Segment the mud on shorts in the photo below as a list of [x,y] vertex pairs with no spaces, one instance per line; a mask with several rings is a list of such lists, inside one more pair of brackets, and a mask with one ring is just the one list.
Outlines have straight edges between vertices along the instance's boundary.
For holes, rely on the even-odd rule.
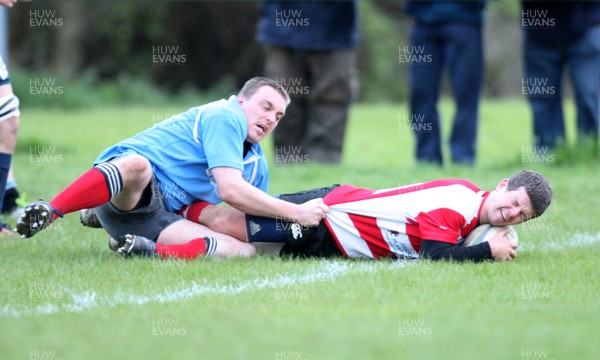
[[110,201],[94,209],[99,220],[105,230],[115,239],[127,234],[131,234],[143,236],[156,242],[159,235],[164,229],[173,223],[184,218],[179,215],[168,211],[164,202],[164,197],[159,188],[159,186],[154,177],[145,189],[140,200],[134,209],[126,212],[116,208]]
[[[306,257],[327,257],[344,256],[339,249],[335,240],[326,225],[322,220],[317,227],[309,227],[301,226],[302,237],[299,238],[295,237],[290,227],[286,227],[286,233],[287,241],[280,252],[280,256]],[[332,185],[334,186],[320,188],[289,194],[285,194],[277,196],[282,200],[297,204],[300,204],[310,200],[324,197],[340,185]]]

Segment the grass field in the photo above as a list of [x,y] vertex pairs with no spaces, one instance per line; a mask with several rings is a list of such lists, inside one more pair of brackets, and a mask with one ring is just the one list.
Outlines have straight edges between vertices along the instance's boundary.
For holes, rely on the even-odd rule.
[[[74,213],[31,239],[3,239],[0,246],[2,276],[0,286],[0,359],[511,359],[596,359],[600,351],[596,332],[600,324],[598,260],[600,253],[599,189],[600,161],[587,149],[545,153],[543,158],[532,158],[529,110],[525,101],[507,100],[483,102],[478,161],[474,167],[449,166],[442,168],[416,165],[413,160],[413,138],[402,119],[407,110],[403,105],[356,105],[352,111],[343,166],[272,166],[270,193],[275,194],[343,182],[371,188],[385,188],[443,177],[465,177],[488,189],[521,168],[531,168],[547,174],[556,196],[544,217],[517,227],[521,245],[518,258],[512,263],[457,264],[453,263],[326,260],[284,260],[263,255],[250,260],[214,261],[124,260],[107,249],[107,236],[103,231],[83,228]],[[178,108],[127,107],[84,111],[24,110],[16,161],[18,182],[28,200],[49,199],[91,165],[98,153],[109,145],[184,109]],[[452,107],[443,103],[447,131]],[[569,140],[574,144],[572,121],[569,125]],[[265,146],[274,164],[271,146]]]

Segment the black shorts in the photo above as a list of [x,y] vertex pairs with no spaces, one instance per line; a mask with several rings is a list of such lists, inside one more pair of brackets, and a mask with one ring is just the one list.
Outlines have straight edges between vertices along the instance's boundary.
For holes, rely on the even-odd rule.
[[179,220],[184,219],[179,215],[168,211],[164,202],[164,198],[154,177],[146,188],[137,206],[133,209],[129,211],[123,211],[117,208],[110,202],[104,204],[95,208],[96,215],[105,230],[115,239],[119,239],[119,237],[128,234],[140,235],[149,239],[156,241],[159,235],[166,227]]
[[[339,249],[335,240],[329,231],[324,221],[321,221],[317,227],[302,227],[302,238],[296,239],[292,234],[290,230],[287,235],[287,241],[280,253],[281,256],[306,257],[329,257],[344,256]],[[324,197],[340,185],[332,185],[334,186],[320,188],[289,194],[284,194],[279,196],[280,199],[296,204],[300,204],[310,200]]]

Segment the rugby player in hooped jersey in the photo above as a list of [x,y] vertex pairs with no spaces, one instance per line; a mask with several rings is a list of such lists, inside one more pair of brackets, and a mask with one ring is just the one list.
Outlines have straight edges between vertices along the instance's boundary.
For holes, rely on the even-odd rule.
[[321,199],[312,199],[302,204],[290,203],[267,195],[268,167],[259,142],[272,132],[284,115],[290,100],[286,90],[271,79],[257,77],[246,82],[238,95],[197,107],[170,118],[105,150],[94,163],[94,167],[83,174],[49,202],[39,201],[28,205],[15,228],[24,238],[32,236],[63,215],[79,210],[93,208],[101,226],[116,240],[124,243],[126,234],[133,234],[149,239],[160,250],[160,245],[193,242],[206,257],[214,254],[225,257],[229,255],[250,256],[255,252],[254,246],[214,232],[196,222],[188,221],[187,217],[196,217],[203,207],[223,201],[246,213],[273,218],[282,214],[297,219],[306,226],[317,226],[328,209]]
[[[354,258],[427,258],[435,260],[445,259],[477,261],[489,260],[504,261],[514,259],[516,246],[503,238],[503,231],[488,242],[469,247],[460,246],[460,240],[468,235],[477,225],[490,224],[497,226],[516,225],[542,215],[551,202],[552,189],[544,176],[534,171],[524,170],[499,183],[493,191],[483,191],[469,181],[461,179],[444,179],[397,188],[374,191],[347,185],[335,186],[280,196],[285,201],[302,202],[312,198],[322,198],[330,210],[317,228],[309,228],[286,220],[283,216],[277,220],[262,218],[243,214],[234,209],[223,207],[208,207],[200,215],[199,220],[214,230],[251,242],[279,242],[284,246],[280,253],[301,256],[342,256]],[[127,242],[124,247],[128,252],[141,253]]]

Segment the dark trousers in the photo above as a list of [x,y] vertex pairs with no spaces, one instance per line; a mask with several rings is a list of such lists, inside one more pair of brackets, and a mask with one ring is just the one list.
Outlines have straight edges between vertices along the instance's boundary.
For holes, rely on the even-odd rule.
[[598,138],[599,126],[600,72],[600,24],[589,30],[586,34],[574,41],[562,42],[542,42],[536,41],[526,36],[524,46],[525,78],[522,85],[523,94],[527,96],[533,113],[534,140],[535,146],[554,147],[558,141],[565,138],[565,130],[562,100],[562,83],[564,69],[568,67],[570,73],[574,91],[577,114],[577,127],[579,135]]
[[429,56],[418,58],[410,63],[410,99],[411,119],[418,119],[419,126],[412,126],[416,136],[416,161],[443,164],[441,127],[437,108],[444,70],[447,67],[451,88],[456,106],[456,110],[450,138],[450,150],[453,163],[471,164],[475,161],[479,101],[483,74],[483,58],[481,26],[475,25],[448,23],[436,25],[428,25],[416,23],[411,33],[411,43],[413,52],[421,52]]
[[297,154],[301,157],[282,156],[277,159],[300,159],[304,162],[339,163],[341,159],[349,108],[357,87],[356,66],[356,53],[354,49],[345,49],[323,52],[310,52],[266,45],[266,76],[272,78],[288,90],[292,101],[288,107],[285,115],[274,132],[275,154]]

